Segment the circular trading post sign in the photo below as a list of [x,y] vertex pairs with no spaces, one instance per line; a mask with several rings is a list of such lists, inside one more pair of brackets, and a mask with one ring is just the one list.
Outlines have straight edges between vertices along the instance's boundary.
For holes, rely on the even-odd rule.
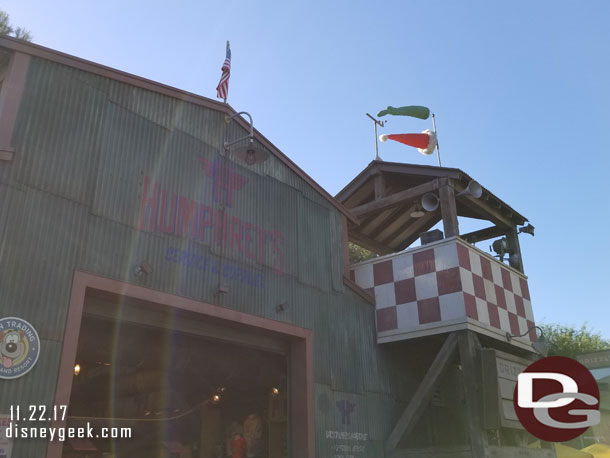
[[526,368],[518,377],[513,398],[514,407],[519,420],[526,430],[539,439],[550,442],[564,442],[575,438],[582,434],[590,427],[600,423],[600,415],[599,411],[600,397],[598,385],[589,370],[577,361],[567,357],[553,356],[538,360]]
[[0,379],[14,379],[23,376],[33,368],[37,361],[40,353],[40,339],[34,327],[28,322],[20,318],[14,317],[0,318]]

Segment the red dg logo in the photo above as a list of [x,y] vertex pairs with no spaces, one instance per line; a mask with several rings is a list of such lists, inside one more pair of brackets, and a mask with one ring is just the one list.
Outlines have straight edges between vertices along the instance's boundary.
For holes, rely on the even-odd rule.
[[519,420],[526,430],[539,439],[551,442],[563,442],[576,438],[589,428],[600,422],[599,406],[600,402],[599,388],[593,376],[587,368],[571,358],[554,356],[541,359],[528,366],[518,377],[513,398],[514,407]]

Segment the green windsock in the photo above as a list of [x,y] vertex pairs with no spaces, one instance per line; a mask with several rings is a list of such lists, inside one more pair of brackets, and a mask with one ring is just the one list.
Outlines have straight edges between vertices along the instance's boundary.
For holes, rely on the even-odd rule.
[[421,106],[413,106],[395,107],[389,106],[384,110],[380,111],[377,116],[379,117],[384,116],[389,114],[392,115],[410,116],[422,119],[426,119],[430,116],[430,112],[429,108]]

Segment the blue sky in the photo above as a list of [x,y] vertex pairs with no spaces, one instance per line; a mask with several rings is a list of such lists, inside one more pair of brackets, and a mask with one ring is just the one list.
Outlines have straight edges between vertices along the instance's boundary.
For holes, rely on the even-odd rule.
[[[374,158],[373,128],[365,112],[374,114],[387,105],[428,105],[436,114],[443,166],[459,167],[531,220],[537,236],[521,235],[521,246],[537,321],[579,325],[584,322],[610,339],[610,302],[605,286],[609,280],[610,237],[604,232],[610,225],[608,198],[610,129],[610,62],[608,58],[610,2],[604,1],[387,1],[380,3],[357,1],[148,1],[2,0],[0,7],[9,13],[13,23],[31,29],[36,43],[212,98],[219,78],[226,40],[231,40],[233,59],[228,102],[235,108],[251,112],[256,128],[334,195]],[[415,150],[390,141],[379,146],[384,160],[436,165],[435,158],[422,156]],[[431,126],[429,121],[392,117],[381,133],[418,132]],[[465,223],[460,227],[465,233],[471,226]]]

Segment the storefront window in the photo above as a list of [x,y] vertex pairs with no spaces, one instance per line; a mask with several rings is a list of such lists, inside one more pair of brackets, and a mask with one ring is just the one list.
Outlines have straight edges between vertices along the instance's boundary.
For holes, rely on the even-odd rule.
[[288,456],[288,381],[287,356],[280,341],[276,347],[264,336],[251,338],[237,331],[231,332],[208,321],[177,312],[168,307],[133,307],[119,301],[91,297],[85,304],[76,359],[78,366],[73,382],[67,426],[83,426],[89,423],[97,430],[104,428],[130,429],[130,438],[101,438],[85,441],[66,441],[63,457],[155,457],[181,458],[262,457],[276,458]]

